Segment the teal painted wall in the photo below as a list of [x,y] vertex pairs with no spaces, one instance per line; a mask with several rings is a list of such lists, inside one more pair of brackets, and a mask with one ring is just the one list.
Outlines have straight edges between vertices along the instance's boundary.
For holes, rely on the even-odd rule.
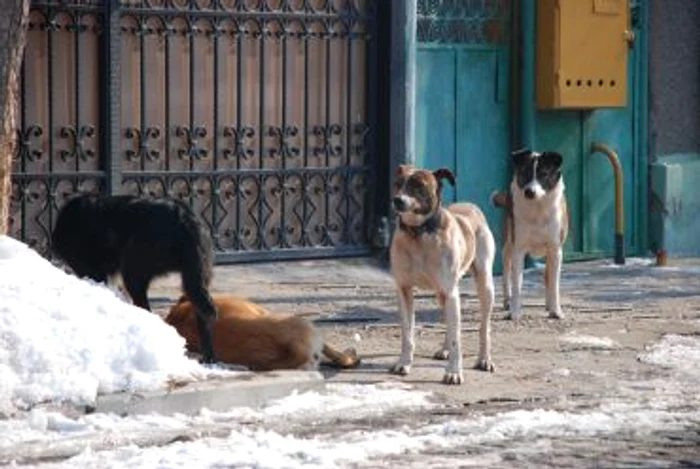
[[[456,50],[432,48],[419,49],[417,53],[416,92],[416,140],[415,145],[416,165],[427,168],[434,169],[445,167],[452,169],[456,173],[457,183],[461,184],[461,175],[456,171],[457,159],[457,141],[456,126],[457,104],[457,54]],[[443,191],[443,201],[448,202],[456,201],[456,190],[447,184]]]
[[700,153],[669,155],[659,159],[651,167],[651,182],[655,201],[651,219],[651,240],[652,246],[665,249],[670,256],[700,256],[700,191],[697,186],[700,181]]

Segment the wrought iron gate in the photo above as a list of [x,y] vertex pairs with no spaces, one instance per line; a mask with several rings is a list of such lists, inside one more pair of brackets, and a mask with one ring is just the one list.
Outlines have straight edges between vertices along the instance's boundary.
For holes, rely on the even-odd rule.
[[21,86],[21,131],[13,168],[11,234],[47,254],[50,232],[57,210],[75,190],[177,197],[188,201],[210,229],[219,261],[362,254],[368,251],[371,191],[375,165],[377,0],[74,0],[33,2]]

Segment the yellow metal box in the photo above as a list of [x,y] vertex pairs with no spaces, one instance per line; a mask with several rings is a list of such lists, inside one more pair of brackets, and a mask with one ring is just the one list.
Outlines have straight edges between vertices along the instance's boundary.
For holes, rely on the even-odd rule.
[[537,106],[541,109],[575,109],[605,107],[624,107],[627,103],[627,65],[629,46],[633,38],[630,28],[629,0],[537,0],[537,35],[536,54]]

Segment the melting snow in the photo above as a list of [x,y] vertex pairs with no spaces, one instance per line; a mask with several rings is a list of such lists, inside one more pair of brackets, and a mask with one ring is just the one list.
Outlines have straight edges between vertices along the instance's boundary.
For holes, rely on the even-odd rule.
[[[472,447],[481,451],[501,451],[504,442],[529,446],[554,438],[598,438],[621,432],[628,438],[640,437],[659,430],[682,430],[700,422],[700,412],[652,410],[639,406],[630,407],[611,405],[586,413],[565,412],[539,409],[530,411],[521,410],[451,421],[445,423],[376,431],[358,430],[336,435],[325,435],[309,438],[303,438],[261,429],[234,428],[226,438],[206,438],[191,442],[179,442],[165,446],[142,449],[132,446],[109,451],[93,452],[89,450],[67,461],[46,467],[65,468],[82,467],[177,468],[191,467],[206,468],[229,467],[286,468],[340,468],[352,463],[369,465],[376,468],[376,458],[428,451],[433,454]],[[373,389],[371,394],[381,394],[381,390]],[[322,399],[317,403],[322,406],[326,402]],[[372,402],[366,404],[371,408]]]
[[[241,423],[261,423],[279,419],[289,422],[326,422],[326,426],[340,415],[380,418],[387,411],[408,411],[438,405],[430,403],[429,394],[394,385],[330,385],[325,393],[312,392],[289,396],[260,409],[235,409],[226,413],[204,412],[196,417],[151,415],[123,418],[107,415],[88,415],[75,420],[37,411],[25,420],[0,424],[0,449],[19,440],[43,444],[80,435],[89,435],[104,440],[135,431],[165,431],[171,429],[193,428],[208,423],[227,427],[226,436],[143,448],[131,445],[105,451],[86,450],[73,458],[57,463],[41,465],[46,468],[109,467],[150,468],[221,467],[292,468],[337,468],[352,465],[376,467],[379,458],[421,453],[421,467],[453,465],[446,455],[467,451],[475,455],[459,463],[481,467],[498,467],[502,461],[504,444],[511,452],[527,453],[535,448],[545,448],[557,440],[604,438],[620,435],[626,439],[641,439],[660,431],[684,431],[700,426],[700,408],[675,399],[687,393],[688,380],[699,380],[699,368],[686,366],[685,362],[695,363],[700,353],[700,338],[669,335],[640,355],[641,360],[671,368],[672,375],[656,383],[648,382],[638,389],[628,388],[628,394],[602,400],[599,406],[582,411],[563,411],[542,409],[509,411],[493,415],[469,415],[437,424],[412,424],[390,429],[331,432],[310,437],[297,436]],[[14,431],[5,431],[14,425]]]
[[643,362],[677,370],[688,374],[700,378],[700,348],[698,344],[700,340],[697,336],[687,336],[671,334],[663,337],[661,341],[649,346],[646,351],[639,355],[639,359]]

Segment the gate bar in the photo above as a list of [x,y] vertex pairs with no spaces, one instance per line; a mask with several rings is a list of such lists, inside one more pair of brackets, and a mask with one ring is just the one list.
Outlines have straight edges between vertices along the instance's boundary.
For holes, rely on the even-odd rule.
[[119,0],[107,0],[104,4],[105,26],[103,63],[103,82],[104,90],[102,94],[104,98],[103,108],[102,129],[99,133],[102,137],[102,154],[104,159],[106,176],[105,185],[102,192],[110,195],[120,193],[122,185],[121,164],[121,68],[120,64],[121,56]]

